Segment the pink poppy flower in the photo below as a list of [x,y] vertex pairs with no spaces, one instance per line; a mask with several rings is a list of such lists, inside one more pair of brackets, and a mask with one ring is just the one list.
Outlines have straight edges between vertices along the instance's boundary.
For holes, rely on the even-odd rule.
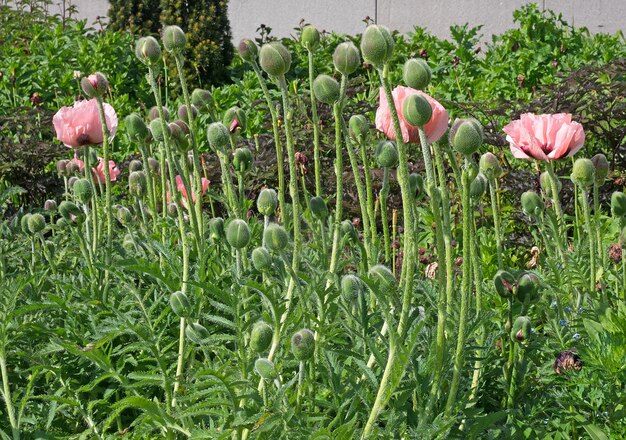
[[[177,190],[182,194],[184,200],[187,200],[187,193],[181,176],[177,175],[175,178]],[[210,182],[207,178],[201,177],[202,189],[202,195],[204,195],[208,189]],[[195,194],[192,193],[192,200],[195,204],[196,199]],[[170,203],[170,196],[168,191],[167,196],[167,202]],[[190,184],[193,188],[193,182],[190,182]]]
[[[430,120],[424,127],[425,134],[428,142],[431,143],[435,142],[443,136],[448,128],[448,122],[449,116],[447,111],[438,101],[421,91],[409,87],[397,86],[392,92],[394,102],[399,118],[403,141],[408,142],[415,143],[419,142],[419,133],[418,128],[410,125],[406,122],[402,114],[402,110],[404,99],[408,96],[414,94],[418,94],[427,99],[431,106],[432,110],[432,115]],[[385,133],[388,139],[392,140],[396,140],[396,134],[394,129],[388,102],[382,86],[380,90],[379,106],[377,110],[375,120],[377,129]]]
[[[73,107],[63,107],[53,116],[53,122],[57,137],[62,142],[67,146],[73,148],[79,148],[85,145],[94,145],[103,143],[103,135],[97,103],[95,99],[85,101],[79,101],[75,102]],[[117,129],[118,121],[116,113],[112,106],[105,103],[104,108],[106,123],[112,137],[115,135]]]
[[69,161],[70,163],[72,162],[78,165],[79,171],[81,171],[82,172],[84,168],[84,163],[78,156],[76,152],[74,154],[74,158]]
[[[99,162],[97,166],[93,168],[94,180],[99,184],[104,184],[106,181],[104,170],[104,159],[99,157]],[[120,173],[120,171],[113,160],[109,160],[109,173],[110,181],[115,182]]]
[[510,144],[510,149],[515,158],[532,158],[545,161],[557,160],[563,157],[572,156],[582,148],[585,140],[585,134],[581,124],[572,120],[572,115],[563,113],[536,115],[531,113],[521,114],[520,119],[513,121],[502,129],[507,135],[506,139]]

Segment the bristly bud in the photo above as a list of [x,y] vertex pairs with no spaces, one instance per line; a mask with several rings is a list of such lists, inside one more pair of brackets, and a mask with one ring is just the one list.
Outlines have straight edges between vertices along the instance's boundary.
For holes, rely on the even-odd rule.
[[236,172],[243,174],[249,172],[252,167],[253,162],[253,158],[252,153],[248,147],[242,147],[238,148],[234,151],[232,164]]
[[239,43],[237,49],[240,56],[245,62],[252,63],[256,62],[258,55],[258,51],[259,53],[258,47],[255,42],[247,38],[243,38]]
[[395,277],[389,268],[381,264],[378,264],[371,267],[368,272],[368,276],[371,278],[374,283],[376,283],[381,290],[381,292],[394,292],[397,286],[397,282]]
[[302,329],[294,334],[291,339],[291,348],[292,352],[297,360],[301,361],[305,361],[311,359],[314,353],[315,349],[315,340],[313,332],[307,329]]
[[321,220],[327,218],[329,213],[328,208],[325,201],[320,197],[315,196],[310,199],[311,210],[314,216]]
[[172,202],[172,203],[167,204],[167,215],[171,218],[176,218],[177,216],[178,211],[178,207],[176,203]]
[[610,166],[608,161],[605,155],[601,153],[594,155],[591,160],[594,166],[595,174],[595,180],[596,184],[601,185],[604,183],[609,173]]
[[248,245],[250,241],[251,237],[251,233],[250,229],[248,225],[244,220],[240,219],[235,219],[230,222],[226,228],[226,237],[228,242],[233,248],[237,249],[241,249]]
[[277,378],[278,374],[276,370],[273,362],[268,359],[264,358],[258,358],[255,362],[255,367],[254,365],[255,370],[263,380],[267,381],[271,381]]
[[348,237],[353,240],[357,239],[358,235],[354,225],[351,221],[346,219],[341,222],[340,227],[342,234]]
[[396,144],[392,141],[382,141],[378,143],[375,153],[376,160],[378,164],[381,168],[392,168],[396,166],[399,158],[397,149]]
[[249,345],[252,350],[257,353],[261,353],[267,350],[270,346],[272,342],[274,332],[272,327],[264,321],[259,321],[254,324],[251,332]]
[[413,126],[422,127],[429,122],[432,116],[432,107],[426,98],[418,94],[413,94],[406,97],[403,103],[402,114],[407,123]]
[[517,286],[516,299],[520,302],[527,305],[535,302],[539,300],[539,279],[536,274],[530,272],[526,272],[521,274],[517,281]]
[[523,211],[531,218],[536,218],[540,217],[543,212],[544,208],[544,203],[542,199],[536,192],[532,191],[527,191],[522,194],[521,199],[521,203]]
[[212,149],[217,150],[215,151],[225,152],[226,148],[229,143],[229,132],[225,125],[219,122],[215,122],[210,124],[207,130],[207,138]]
[[272,261],[272,257],[267,249],[263,247],[257,247],[252,251],[251,255],[252,263],[256,270],[262,272],[271,265]]
[[275,190],[270,188],[264,188],[259,194],[257,200],[257,208],[260,214],[266,216],[270,216],[274,214],[278,206],[278,198],[277,194]]
[[118,220],[121,224],[125,226],[130,224],[132,222],[133,218],[132,219],[132,214],[128,208],[121,206],[117,211],[116,216]]
[[475,119],[471,118],[469,119],[457,119],[453,124],[449,134],[449,143],[460,153],[466,155],[470,155],[477,151],[483,142],[483,130],[481,124]]
[[[149,121],[152,121],[160,117],[159,114],[159,110],[157,106],[153,106],[149,111],[148,116]],[[163,115],[165,120],[168,121],[170,120],[170,114],[169,110],[165,107],[162,107]]]
[[139,114],[135,113],[130,113],[125,119],[125,123],[128,136],[131,141],[136,143],[143,144],[148,142],[150,138],[150,133],[143,118]]
[[209,227],[210,233],[211,238],[215,241],[225,238],[225,231],[224,222],[223,218],[219,217],[215,217],[210,219],[208,223]]
[[320,34],[318,30],[315,26],[311,25],[306,25],[302,30],[300,40],[303,47],[309,51],[315,50],[319,44],[320,40]]
[[185,329],[185,334],[188,339],[196,344],[201,345],[205,343],[209,339],[211,335],[209,331],[203,326],[200,323],[196,322],[194,323],[188,323]]
[[370,132],[370,126],[367,118],[363,115],[359,114],[360,115],[354,115],[350,118],[349,123],[349,128],[352,135],[358,142],[363,143],[366,141]]
[[193,91],[191,95],[191,101],[194,106],[201,112],[206,111],[213,107],[214,103],[214,99],[212,93],[208,90],[196,88]]
[[149,36],[150,37],[143,37],[137,40],[135,48],[135,54],[138,59],[143,63],[147,65],[155,65],[161,62],[161,48],[157,40],[153,37]]
[[28,224],[30,218],[32,214],[28,213],[26,213],[21,217],[20,221],[20,225],[22,232],[26,234],[30,234],[30,230]]
[[29,216],[27,221],[28,225],[28,229],[32,234],[36,234],[44,230],[46,224],[45,219],[42,214],[36,213]]
[[164,27],[163,32],[162,41],[167,51],[174,53],[182,53],[186,46],[186,37],[184,31],[180,27],[173,25]]
[[[179,119],[186,122],[189,120],[189,114],[187,106],[184,104],[180,106],[179,107],[177,114]],[[197,118],[198,114],[198,110],[192,103],[191,108],[192,117],[193,119]]]
[[614,217],[620,219],[626,216],[626,194],[620,191],[616,191],[612,193],[611,202],[611,212]]
[[282,43],[275,41],[263,45],[259,54],[260,67],[269,75],[273,77],[280,77],[287,73],[291,66],[291,56],[289,52]]
[[317,76],[312,85],[314,94],[318,101],[331,105],[338,101],[340,96],[340,85],[335,79],[330,76],[325,74],[322,74]]
[[57,204],[55,200],[48,199],[50,200],[46,200],[44,204],[44,210],[48,212],[52,212],[56,211],[57,207]]
[[361,60],[359,50],[352,42],[344,42],[337,46],[333,54],[333,61],[335,69],[342,74],[347,76],[353,73],[361,64]]
[[140,171],[143,169],[143,165],[141,161],[136,159],[132,160],[131,160],[129,164],[129,171],[132,172],[136,171]]
[[361,52],[365,61],[377,67],[381,67],[390,61],[393,54],[395,43],[391,34],[387,27],[380,25],[369,25],[362,36],[361,45]]
[[499,161],[497,157],[491,152],[487,152],[482,155],[479,162],[479,170],[486,176],[489,181],[492,181],[498,179],[502,173],[502,169]]
[[59,212],[63,218],[69,222],[71,222],[73,217],[80,217],[81,211],[76,204],[70,201],[62,201],[59,206]]
[[59,176],[66,176],[67,171],[66,168],[69,161],[64,159],[62,159],[58,161],[56,166],[57,172]]
[[175,314],[179,317],[184,318],[188,318],[191,314],[192,308],[189,300],[187,296],[183,291],[177,291],[170,295],[170,305]]
[[[420,196],[425,194],[424,181],[422,176],[416,173],[411,173],[409,176],[409,186],[411,193],[415,198],[417,200]],[[437,188],[434,189],[437,190]],[[432,194],[435,195],[435,193]]]
[[588,188],[593,185],[595,176],[594,166],[592,160],[585,158],[580,158],[575,161],[572,169],[571,178],[572,182],[579,186],[583,188]]
[[425,60],[420,58],[421,59],[410,59],[406,61],[403,67],[403,80],[407,86],[417,90],[424,90],[429,84],[431,80],[432,74],[431,70],[428,64]]
[[499,270],[494,277],[494,280],[493,280],[496,292],[504,299],[511,299],[515,290],[516,280],[512,274],[505,270]]
[[[546,171],[541,173],[540,178],[540,186],[542,190],[546,197],[551,199],[554,198],[552,191],[551,178],[548,172]],[[560,193],[562,186],[560,179],[556,179],[557,188],[557,192]]]
[[342,277],[341,282],[341,288],[344,299],[349,302],[354,301],[364,293],[365,287],[363,282],[357,275],[353,274],[347,274]]
[[183,126],[187,128],[186,124],[182,123],[182,126],[177,121],[168,124],[168,128],[171,135],[171,139],[176,146],[180,152],[188,152],[191,147],[189,140],[183,128],[180,128]]
[[486,176],[479,172],[479,173],[470,184],[470,193],[472,198],[476,199],[480,199],[485,193],[488,186],[488,182]]
[[264,231],[263,235],[265,246],[271,251],[280,254],[287,246],[289,241],[289,237],[285,229],[281,226],[277,224],[273,223],[267,226]]
[[148,161],[148,167],[152,173],[157,173],[159,172],[159,163],[157,159],[150,157],[149,157],[147,161]]
[[147,179],[146,175],[144,171],[139,170],[131,172],[129,176],[129,193],[134,196],[138,197],[142,197],[146,195],[147,191]]
[[[68,185],[69,189],[73,189],[74,184],[78,181],[79,178],[75,176],[73,176],[68,179]],[[78,165],[74,163],[72,165],[76,167],[76,172],[78,172]],[[68,166],[68,168],[69,168],[73,170],[73,167]]]
[[511,329],[510,336],[513,342],[521,343],[527,341],[531,334],[531,322],[529,318],[525,316],[519,316],[514,322]]
[[230,133],[234,133],[238,129],[245,132],[247,125],[247,117],[245,113],[240,107],[234,106],[225,111],[223,118],[223,122],[224,126],[228,128]]
[[72,189],[75,196],[77,200],[83,204],[87,204],[90,202],[93,195],[93,187],[90,181],[86,179],[78,179],[74,184]]
[[90,98],[101,97],[105,94],[108,88],[109,83],[105,76],[99,72],[95,73],[81,79],[81,86],[85,95]]
[[[160,142],[164,142],[166,137],[166,133],[163,129],[163,125],[159,117],[150,121],[150,131],[155,141]],[[167,135],[171,134],[170,133],[170,128],[166,122],[165,126],[167,131]]]

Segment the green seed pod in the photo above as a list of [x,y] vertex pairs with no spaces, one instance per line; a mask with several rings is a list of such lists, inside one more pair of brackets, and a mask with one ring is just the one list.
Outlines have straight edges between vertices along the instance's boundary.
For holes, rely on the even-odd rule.
[[431,80],[432,74],[431,70],[427,62],[423,59],[414,59],[414,58],[406,61],[403,67],[403,80],[408,87],[419,90],[424,90],[429,84]]
[[93,187],[90,181],[86,179],[78,179],[74,184],[72,189],[76,199],[83,204],[87,204],[90,202],[93,195]]
[[188,323],[185,329],[185,334],[188,339],[193,342],[200,345],[205,344],[210,337],[211,336],[209,332],[205,327],[200,324],[196,322],[197,323]]
[[44,230],[46,225],[45,218],[40,213],[36,213],[29,216],[27,223],[28,223],[28,229],[32,234],[36,234]]
[[512,326],[510,334],[511,340],[514,342],[521,343],[527,341],[531,335],[531,322],[529,318],[525,316],[517,317]]
[[468,119],[456,119],[450,130],[449,139],[450,144],[460,153],[466,155],[470,155],[476,152],[483,143],[483,132],[482,127],[478,121],[472,118]]
[[527,191],[522,194],[521,199],[521,203],[523,211],[530,217],[539,217],[542,213],[544,209],[544,203],[542,199],[536,192],[532,191]]
[[226,148],[230,141],[229,138],[229,130],[223,124],[219,122],[215,122],[210,124],[207,130],[207,138],[212,149],[223,152],[226,151]]
[[382,141],[378,143],[375,153],[377,164],[382,168],[392,168],[396,166],[398,162],[398,151],[395,142],[391,141]]
[[580,158],[575,161],[572,169],[571,178],[572,182],[577,185],[583,188],[588,188],[593,185],[595,174],[593,162],[589,159],[585,158]]
[[609,173],[610,166],[608,160],[604,154],[599,153],[593,156],[591,160],[594,166],[595,176],[595,180],[598,185],[602,185],[605,181]]
[[616,191],[612,193],[611,202],[611,210],[613,217],[622,219],[626,214],[626,194],[620,191]]
[[191,95],[191,101],[194,106],[201,112],[206,111],[213,107],[214,103],[214,99],[212,93],[208,90],[196,88],[193,91]]
[[125,226],[130,224],[133,220],[132,214],[128,208],[124,207],[120,207],[117,211],[116,216],[118,220],[121,224]]
[[215,217],[210,219],[208,223],[209,227],[210,233],[211,238],[215,241],[225,238],[225,233],[224,222],[223,218],[219,217]]
[[253,266],[260,272],[264,272],[272,263],[272,258],[269,252],[266,248],[262,247],[258,247],[253,250],[251,255]]
[[228,242],[233,248],[237,249],[241,249],[248,245],[250,241],[251,237],[251,233],[250,229],[248,225],[244,220],[240,219],[234,219],[227,225],[226,230],[226,237]]
[[187,296],[183,291],[177,291],[172,293],[170,297],[170,305],[175,314],[179,317],[183,318],[187,318],[191,315],[192,309],[190,302]]
[[275,77],[281,77],[289,71],[291,64],[291,56],[289,52],[282,43],[276,41],[264,44],[260,50],[259,55],[259,60],[261,68],[270,76]]
[[502,169],[498,159],[493,153],[487,152],[482,155],[479,162],[479,170],[486,176],[489,181],[492,181],[498,179],[502,173]]
[[261,353],[267,350],[270,346],[272,342],[274,332],[272,327],[264,321],[259,321],[255,323],[251,332],[250,341],[249,345],[252,350],[257,353]]
[[259,194],[257,200],[257,208],[260,214],[265,216],[269,216],[273,215],[276,211],[278,206],[278,198],[277,194],[275,190],[270,188],[264,188]]
[[407,123],[413,126],[422,127],[429,122],[432,116],[432,107],[424,96],[417,94],[413,94],[406,97],[403,103],[402,114]]
[[361,64],[360,54],[358,48],[351,42],[344,42],[337,46],[333,54],[333,61],[335,69],[342,74],[347,76],[353,73]]
[[[541,172],[540,179],[540,186],[543,192],[547,198],[553,198],[552,191],[551,178],[548,172]],[[557,191],[560,193],[562,186],[561,180],[557,178],[556,182],[557,184]]]
[[255,362],[255,370],[260,377],[264,380],[269,382],[277,378],[278,375],[273,362],[265,358],[258,358]]
[[372,280],[379,288],[383,292],[391,292],[395,291],[397,286],[397,282],[395,277],[389,268],[381,264],[378,264],[371,267],[368,272],[369,276]]
[[139,160],[133,159],[135,160],[131,160],[129,164],[129,170],[131,173],[137,171],[142,171],[143,167],[143,165],[141,161]]
[[499,270],[494,277],[493,281],[496,292],[504,299],[512,298],[515,290],[516,280],[512,274],[505,270]]
[[311,25],[306,25],[302,30],[300,40],[303,47],[309,51],[313,51],[319,45],[320,39],[320,34],[318,30],[315,26]]
[[[151,122],[156,119],[160,117],[159,115],[159,111],[157,106],[154,106],[149,110],[148,115],[148,120]],[[169,121],[170,117],[170,113],[168,109],[164,107],[162,107],[163,116],[166,121]]]
[[309,359],[313,356],[315,349],[315,341],[313,332],[307,329],[301,329],[292,336],[291,341],[291,348],[292,352],[297,360],[301,361],[305,361]]
[[182,53],[186,46],[186,38],[185,34],[181,28],[175,25],[166,26],[163,30],[162,40],[165,48],[168,52],[175,53]]
[[243,38],[239,43],[237,48],[239,55],[245,62],[252,63],[256,62],[258,55],[258,51],[259,53],[258,47],[255,42],[247,38]]
[[423,177],[416,173],[411,173],[409,176],[409,187],[416,200],[425,193],[424,182]]
[[362,36],[360,49],[365,61],[375,66],[382,66],[390,61],[393,54],[395,43],[393,38],[388,28],[380,25],[369,25],[366,29]]
[[[149,126],[151,134],[155,141],[160,142],[164,142],[165,140],[166,134],[163,128],[160,118],[156,118],[151,121]],[[165,124],[168,136],[170,133],[170,128],[168,124]]]
[[322,220],[328,217],[329,213],[328,208],[325,201],[320,197],[313,196],[310,200],[310,204],[313,215]]
[[160,63],[162,58],[161,52],[161,48],[158,42],[155,38],[150,36],[151,37],[143,37],[137,40],[135,47],[135,54],[138,59],[143,63],[147,65],[154,65]]
[[347,274],[342,277],[341,282],[341,287],[343,296],[346,301],[350,302],[355,300],[363,294],[365,290],[364,284],[360,278],[354,274]]
[[368,120],[364,115],[353,115],[349,121],[349,127],[352,137],[361,143],[365,143],[367,139],[370,132],[370,128]]
[[59,206],[59,212],[63,218],[69,222],[72,222],[72,217],[76,217],[80,216],[81,212],[77,205],[70,201],[62,201]]
[[105,75],[99,72],[93,74],[88,76],[81,79],[81,87],[86,96],[90,98],[101,97],[106,93],[108,89],[109,83]]
[[226,110],[223,117],[223,123],[225,127],[228,127],[231,133],[235,131],[238,127],[241,131],[245,131],[247,127],[247,115],[240,107],[234,106]]
[[246,147],[242,147],[236,149],[234,153],[232,163],[234,168],[236,172],[243,174],[247,173],[252,168],[253,160],[252,152]]
[[273,252],[278,253],[282,252],[287,246],[289,242],[289,237],[285,229],[281,226],[277,224],[273,223],[268,225],[265,229],[263,234],[265,245],[269,250]]
[[520,302],[527,305],[533,303],[537,302],[539,299],[539,279],[536,274],[530,272],[526,272],[521,274],[517,281],[517,286],[516,299]]
[[50,200],[46,200],[44,204],[44,210],[48,212],[53,212],[57,210],[57,204],[55,200],[54,200],[48,199]]
[[331,105],[338,101],[340,97],[340,85],[335,79],[328,75],[320,74],[313,82],[313,91],[315,96],[318,101]]
[[129,193],[134,196],[139,197],[144,197],[147,193],[147,179],[146,175],[144,171],[132,171],[129,176]]
[[28,224],[29,218],[30,220],[31,215],[30,213],[26,213],[21,217],[20,222],[20,226],[22,231],[26,234],[30,234],[30,230]]
[[488,182],[486,176],[480,172],[470,184],[470,193],[472,198],[476,199],[480,199],[485,193],[488,186]]
[[340,225],[343,235],[348,236],[349,238],[354,240],[354,239],[358,238],[358,236],[355,228],[352,222],[348,220],[343,220]]

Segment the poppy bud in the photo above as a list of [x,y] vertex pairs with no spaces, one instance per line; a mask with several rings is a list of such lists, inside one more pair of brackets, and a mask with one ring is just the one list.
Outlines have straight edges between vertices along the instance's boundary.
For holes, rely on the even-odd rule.
[[79,209],[77,205],[70,201],[62,201],[59,206],[59,212],[63,218],[68,221],[72,221],[72,216],[77,217],[81,214],[81,210]]
[[255,42],[247,38],[243,38],[239,43],[237,49],[240,56],[245,62],[252,63],[256,62],[257,57],[259,52],[258,47]]
[[101,97],[106,93],[109,84],[107,78],[101,72],[97,72],[93,74],[88,76],[81,79],[81,87],[86,96],[90,98]]
[[263,321],[259,321],[255,323],[251,332],[250,341],[250,347],[253,351],[257,353],[261,353],[265,351],[270,347],[273,337],[273,328],[267,323]]
[[379,166],[383,168],[392,168],[396,166],[398,162],[398,153],[397,148],[395,143],[391,141],[382,141],[378,143],[375,153],[376,159]]
[[521,274],[517,281],[517,289],[516,296],[517,300],[524,304],[528,304],[536,302],[539,298],[538,291],[539,293],[539,279],[537,275],[531,272],[526,272]]
[[336,70],[345,76],[352,74],[361,64],[360,54],[358,48],[351,42],[344,42],[337,46],[333,54],[333,63]]
[[310,204],[312,213],[319,219],[323,220],[327,217],[329,213],[328,208],[325,201],[320,197],[313,196],[310,200]]
[[519,316],[513,323],[511,329],[510,336],[512,341],[520,343],[528,340],[531,334],[531,322],[529,318],[525,316]]
[[32,234],[36,234],[44,230],[46,224],[45,219],[42,214],[36,213],[29,216],[27,221],[28,225],[28,229]]
[[591,160],[594,166],[595,175],[595,179],[596,183],[600,185],[603,184],[607,177],[609,172],[609,162],[604,154],[599,153],[593,156]]
[[354,300],[364,293],[364,285],[362,281],[359,277],[354,274],[347,274],[342,277],[341,282],[341,287],[343,296],[345,300],[349,302]]
[[542,199],[536,192],[532,191],[527,191],[522,194],[521,199],[521,203],[523,211],[530,217],[539,217],[542,213],[544,209],[544,203]]
[[272,258],[267,249],[263,247],[256,247],[252,252],[251,256],[253,265],[257,271],[262,272],[272,264]]
[[318,101],[331,105],[338,101],[340,96],[340,85],[335,79],[328,75],[322,74],[317,76],[312,85],[314,94]]
[[396,278],[395,277],[389,268],[381,264],[378,264],[371,267],[368,272],[368,275],[372,280],[379,287],[382,292],[390,292],[395,291],[397,284]]
[[403,103],[402,114],[407,123],[413,126],[422,127],[429,122],[432,116],[432,107],[426,98],[418,94],[413,94],[406,97]]
[[626,216],[626,194],[620,191],[616,191],[612,193],[611,202],[611,211],[613,216],[617,218],[621,218]]
[[248,225],[244,220],[239,219],[235,219],[230,222],[226,228],[226,237],[228,242],[233,248],[237,249],[241,249],[248,245],[250,241],[251,237],[251,233],[250,229]]
[[348,220],[343,220],[340,225],[343,235],[347,236],[352,239],[356,239],[358,237],[356,231],[356,230],[352,222]]
[[471,118],[469,119],[456,119],[450,130],[449,139],[450,144],[460,153],[466,155],[470,155],[477,151],[483,142],[483,132],[482,127],[476,119]]
[[258,358],[255,362],[255,370],[260,377],[266,381],[271,381],[277,378],[278,375],[273,362],[265,358]]
[[158,173],[159,169],[159,162],[154,158],[149,157],[147,161],[148,162],[148,166],[151,172],[155,172]]
[[251,169],[253,162],[253,157],[251,151],[246,147],[242,147],[235,150],[232,163],[235,170],[239,173],[243,174],[247,173]]
[[81,170],[77,162],[73,160],[72,160],[67,163],[66,168],[66,174],[68,175],[72,175],[77,173]]
[[128,208],[124,207],[120,207],[117,211],[116,216],[118,220],[121,224],[125,226],[130,224],[132,222],[133,218],[132,219],[132,214]]
[[[157,106],[152,106],[148,113],[148,117],[149,121],[152,121],[160,117],[159,114],[159,110]],[[170,113],[168,109],[166,107],[162,107],[163,116],[166,121],[169,121],[170,117]]]
[[369,25],[366,29],[362,36],[361,45],[361,52],[365,61],[375,66],[382,66],[390,61],[393,54],[395,43],[391,34],[387,27],[380,25]]
[[[183,121],[188,121],[189,119],[189,112],[187,106],[183,103],[178,109],[177,114],[179,119]],[[198,114],[198,110],[192,103],[191,108],[191,112],[193,119],[197,118]]]
[[149,36],[150,37],[143,37],[137,40],[135,48],[135,54],[138,59],[143,63],[149,65],[153,65],[159,63],[161,60],[161,48],[157,40],[153,37]]
[[412,195],[417,199],[420,195],[424,194],[424,181],[422,176],[416,173],[411,173],[409,176],[409,187]]
[[475,199],[479,199],[485,194],[488,184],[487,178],[483,173],[479,173],[470,184],[470,191],[471,197]]
[[403,66],[403,80],[407,86],[417,90],[424,90],[430,83],[432,74],[431,70],[427,62],[423,59],[408,59]]
[[63,159],[58,161],[56,166],[57,170],[57,173],[60,175],[66,175],[66,168],[69,162],[68,160]]
[[260,67],[269,75],[273,77],[280,77],[289,71],[291,64],[291,56],[289,52],[282,43],[275,41],[263,45],[259,54]]
[[131,160],[129,164],[129,171],[131,172],[140,171],[143,169],[143,165],[141,161],[134,159],[136,160]]
[[29,218],[30,220],[31,214],[29,213],[25,213],[20,220],[20,226],[22,230],[22,232],[26,234],[30,234],[30,230],[28,224]]
[[219,122],[215,122],[210,124],[207,130],[207,137],[210,145],[214,150],[224,152],[226,147],[229,143],[229,132],[225,125]]
[[[75,176],[72,176],[68,181],[68,185],[69,189],[73,189],[74,184],[79,180],[79,178]],[[78,169],[78,165],[74,163],[73,165],[77,165],[76,166]],[[68,167],[71,168],[73,167]]]
[[234,133],[236,129],[240,129],[241,131],[245,131],[247,126],[247,115],[240,107],[234,106],[226,110],[223,117],[223,121],[224,126],[228,128],[230,133]]
[[479,168],[482,173],[486,176],[489,181],[494,180],[499,178],[502,172],[502,169],[498,159],[493,153],[487,152],[482,155],[479,162]]
[[265,228],[263,235],[265,246],[271,251],[278,253],[282,252],[286,247],[289,241],[289,237],[285,229],[281,226],[277,224],[273,223]]
[[129,176],[129,193],[137,197],[141,197],[147,194],[147,178],[145,172],[141,171],[132,171]]
[[173,122],[168,124],[168,128],[171,135],[171,139],[176,146],[180,152],[185,152],[189,151],[190,147],[190,143],[188,138],[185,132],[177,122]]
[[44,210],[49,212],[53,212],[56,211],[57,207],[57,204],[55,200],[48,199],[50,200],[46,200],[44,204]]
[[[541,172],[540,179],[540,185],[542,190],[547,197],[553,199],[554,197],[552,193],[552,180],[548,172]],[[557,192],[560,193],[562,186],[560,179],[556,179],[557,187]]]
[[167,204],[167,214],[170,218],[174,218],[177,216],[178,212],[178,206],[174,202]]
[[275,190],[270,188],[264,188],[259,194],[257,201],[257,208],[260,214],[266,216],[270,216],[274,214],[278,206],[278,198],[277,194]]
[[211,336],[209,332],[205,327],[200,324],[196,322],[197,323],[188,323],[185,329],[185,334],[188,339],[193,342],[200,345],[206,343]]
[[86,179],[78,179],[74,184],[72,189],[75,196],[77,200],[83,204],[88,204],[93,196],[93,187],[90,181]]
[[192,310],[191,305],[187,296],[184,292],[178,291],[171,294],[170,299],[170,305],[175,314],[179,317],[184,318],[188,318],[190,315]]
[[293,353],[297,360],[301,361],[305,361],[309,359],[313,356],[315,349],[315,341],[313,332],[307,329],[302,329],[294,334],[291,339],[291,349]]
[[[155,118],[150,123],[150,131],[155,141],[160,142],[165,142],[166,134],[163,128],[163,125],[160,118]],[[170,127],[165,123],[167,134],[170,134]]]
[[181,28],[175,25],[166,26],[163,30],[163,34],[162,38],[164,46],[166,50],[172,53],[181,53],[184,51],[186,44],[186,38],[185,34]]
[[367,118],[363,115],[353,115],[349,121],[349,125],[350,131],[353,137],[362,143],[366,140],[368,136],[370,131],[370,127]]
[[205,111],[209,109],[213,106],[214,102],[213,96],[211,92],[207,90],[197,88],[192,91],[191,98],[192,105],[196,107],[198,111]]
[[225,237],[225,233],[224,222],[223,218],[219,217],[215,217],[210,219],[208,223],[210,232],[211,238],[216,241],[217,240]]
[[499,270],[494,277],[493,281],[496,292],[503,298],[508,299],[512,297],[515,289],[516,280],[512,274],[505,270]]
[[572,169],[571,178],[572,182],[579,186],[585,188],[589,188],[594,183],[595,174],[593,162],[589,159],[585,158],[580,158],[575,161]]
[[320,39],[320,34],[318,30],[315,26],[311,25],[306,25],[302,30],[300,40],[303,46],[309,51],[313,51],[319,45]]

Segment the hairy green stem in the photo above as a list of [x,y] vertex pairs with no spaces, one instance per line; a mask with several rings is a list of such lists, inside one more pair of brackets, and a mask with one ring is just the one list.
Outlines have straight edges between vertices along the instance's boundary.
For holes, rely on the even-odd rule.
[[3,348],[0,354],[0,372],[2,376],[3,387],[2,394],[5,404],[14,440],[20,440],[20,435],[18,421],[16,418],[12,400],[10,387],[7,368],[6,365],[6,356]]
[[590,294],[593,294],[596,290],[596,262],[595,239],[590,213],[588,192],[587,188],[581,187],[582,206],[586,225],[589,244],[590,266]]
[[317,112],[317,105],[312,85],[314,80],[314,64],[313,51],[308,50],[308,62],[309,84],[309,90],[311,105],[311,116],[313,128],[314,163],[315,183],[315,193],[317,197],[322,197],[321,172],[320,145],[320,133],[319,118]]
[[386,166],[383,170],[383,181],[379,196],[380,196],[380,202],[381,218],[384,240],[384,245],[385,263],[389,264],[391,260],[391,242],[390,238],[388,217],[387,200],[390,188],[389,181],[390,170]]

